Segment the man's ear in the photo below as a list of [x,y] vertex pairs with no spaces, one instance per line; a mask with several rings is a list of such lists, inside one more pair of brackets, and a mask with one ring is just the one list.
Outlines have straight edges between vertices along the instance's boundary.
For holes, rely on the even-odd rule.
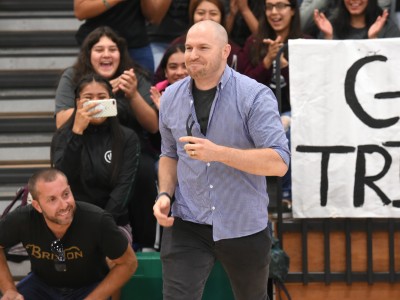
[[228,58],[231,51],[231,46],[230,44],[226,44],[224,47],[223,51],[223,55],[224,59],[227,59]]
[[40,213],[42,213],[42,210],[37,200],[32,200],[32,201],[31,205]]

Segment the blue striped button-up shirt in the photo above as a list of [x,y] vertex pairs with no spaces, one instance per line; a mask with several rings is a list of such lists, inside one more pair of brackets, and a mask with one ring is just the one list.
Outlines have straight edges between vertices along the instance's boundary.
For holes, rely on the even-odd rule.
[[266,228],[268,220],[267,207],[269,202],[265,177],[241,171],[218,162],[206,162],[195,160],[189,157],[184,150],[184,143],[177,141],[181,137],[187,135],[186,128],[186,122],[190,113],[190,122],[195,121],[192,131],[193,136],[208,139],[216,144],[239,149],[252,149],[273,148],[289,165],[290,156],[287,140],[281,123],[277,105],[277,100],[269,88],[231,69],[227,66],[217,87],[216,95],[211,107],[206,136],[201,133],[200,126],[196,117],[192,93],[192,80],[189,76],[182,80],[168,87],[162,95],[160,113],[160,131],[162,138],[162,156],[177,159],[177,174],[178,182],[175,192],[176,200],[172,207],[172,215],[191,222],[213,225],[213,240],[241,237],[256,233]]

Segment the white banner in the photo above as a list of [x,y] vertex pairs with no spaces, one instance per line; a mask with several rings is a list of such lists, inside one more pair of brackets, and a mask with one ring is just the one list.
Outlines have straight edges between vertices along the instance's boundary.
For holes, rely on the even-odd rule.
[[400,39],[376,39],[372,40],[348,40],[336,41],[314,40],[289,40],[290,89],[292,110],[292,124],[291,133],[293,217],[298,218],[363,217],[400,217]]

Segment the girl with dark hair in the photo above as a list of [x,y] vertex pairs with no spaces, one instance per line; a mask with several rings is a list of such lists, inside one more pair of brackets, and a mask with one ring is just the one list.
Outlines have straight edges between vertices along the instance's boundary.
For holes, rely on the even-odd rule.
[[99,112],[95,104],[84,105],[88,100],[109,99],[114,97],[111,84],[98,74],[87,74],[78,81],[75,91],[75,107],[71,116],[54,134],[51,146],[51,164],[66,174],[76,200],[94,204],[104,209],[112,214],[117,224],[126,235],[128,239],[132,244],[132,234],[129,222],[128,205],[136,174],[138,168],[140,151],[140,142],[134,131],[121,125],[116,117],[92,117]]
[[376,0],[362,0],[355,2],[348,0],[341,0],[338,5],[337,11],[332,17],[331,21],[327,19],[325,15],[317,10],[314,11],[314,20],[321,33],[321,37],[328,39],[366,39],[379,38],[400,37],[400,31],[396,24],[389,17],[389,12],[380,8]]
[[166,79],[158,83],[152,87],[150,91],[152,100],[159,110],[161,94],[168,85],[172,84],[188,75],[186,68],[184,56],[185,48],[184,44],[177,44],[175,45],[171,45],[166,51],[160,63],[160,67],[163,71]]
[[75,82],[80,78],[82,74],[86,74],[91,72],[95,72],[94,68],[95,68],[92,64],[92,50],[95,45],[99,42],[101,38],[106,37],[115,44],[116,48],[115,50],[118,50],[120,58],[115,70],[111,69],[110,71],[115,71],[108,74],[102,77],[107,77],[114,78],[121,74],[126,70],[130,68],[134,68],[136,73],[139,73],[149,79],[149,74],[138,64],[131,59],[127,50],[126,40],[123,38],[118,36],[110,27],[105,26],[98,28],[89,35],[84,41],[82,45],[81,50],[78,56],[77,60],[73,66],[76,71],[74,79]]
[[146,76],[146,72],[130,59],[124,39],[120,37],[109,27],[99,27],[90,33],[83,43],[76,63],[71,67],[66,69],[62,75],[56,91],[56,123],[59,128],[72,114],[75,103],[75,97],[74,93],[79,77],[93,72],[100,75],[109,81],[117,102],[118,118],[121,124],[134,130],[140,139],[141,149],[139,168],[137,173],[136,186],[133,192],[132,200],[129,204],[132,228],[135,240],[146,247],[153,247],[156,235],[156,223],[152,210],[154,200],[157,195],[156,180],[157,175],[154,166],[158,156],[150,142],[149,135],[158,132],[158,112],[150,97],[151,83]]
[[[248,76],[268,86],[276,93],[276,72],[275,60],[278,52],[289,39],[305,38],[300,29],[300,17],[298,4],[298,0],[266,0],[265,5],[265,13],[259,19],[259,28],[257,34],[250,36],[247,40],[239,56],[238,65],[238,70]],[[280,105],[281,119],[289,141],[290,143],[290,110],[291,112],[289,89],[289,71],[288,52],[287,47],[280,57],[281,76],[280,81],[281,92]],[[291,173],[289,169],[282,181],[282,194],[284,211],[290,214],[291,208]]]
[[[226,17],[224,4],[222,0],[192,0],[189,7],[189,28],[194,24],[200,21],[205,20],[212,20],[224,26],[225,26],[226,22]],[[236,69],[237,61],[237,57],[240,50],[240,47],[230,40],[229,43],[231,46],[231,51],[228,58],[228,65]],[[158,66],[154,78],[154,83],[160,82],[166,79],[164,72],[160,66]],[[178,44],[185,44],[186,40],[186,33],[171,42],[170,46]]]
[[111,28],[127,41],[129,54],[132,58],[152,73],[154,69],[154,61],[149,43],[149,39],[146,30],[146,20],[150,22],[159,22],[158,17],[160,9],[158,3],[164,1],[145,0],[147,1],[137,0],[102,0],[95,1],[89,0],[74,0],[74,15],[80,20],[85,20],[80,26],[76,34],[76,39],[81,47],[85,39],[92,31],[99,27],[106,26]]
[[[167,49],[160,63],[160,68],[163,72],[166,79],[159,82],[152,86],[150,90],[152,100],[158,109],[160,108],[160,103],[161,95],[168,86],[187,76],[188,74],[186,67],[184,55],[185,50],[185,46],[182,44],[173,44]],[[151,136],[152,145],[157,152],[161,153],[161,137],[159,133],[152,135]],[[158,168],[158,164],[156,164],[156,168]]]
[[[239,56],[238,66],[238,70],[244,74],[266,85],[275,91],[275,86],[274,82],[275,78],[273,65],[277,54],[281,47],[290,39],[304,38],[300,28],[300,18],[298,4],[298,0],[286,0],[282,2],[281,0],[266,0],[265,8],[265,12],[259,19],[259,29],[257,34],[250,36],[247,40]],[[281,81],[282,91],[281,108],[281,112],[290,111],[289,90],[289,85],[288,51],[285,50],[280,59],[281,73],[283,77]]]
[[[202,20],[210,19],[217,22],[226,27],[226,14],[224,4],[221,0],[192,0],[189,7],[189,28],[194,24]],[[208,2],[214,5],[209,6],[200,5],[204,2]]]
[[150,99],[148,90],[150,86],[146,72],[137,64],[130,59],[124,38],[119,37],[110,27],[99,27],[89,34],[83,43],[76,62],[71,68],[66,69],[61,78],[56,93],[56,119],[57,127],[60,127],[71,114],[74,106],[74,96],[73,92],[76,86],[78,80],[81,76],[94,72],[109,80],[113,87],[113,91],[116,95],[118,102],[118,115],[121,123],[133,128],[137,132],[144,129],[149,132],[154,133],[158,131],[158,117]]

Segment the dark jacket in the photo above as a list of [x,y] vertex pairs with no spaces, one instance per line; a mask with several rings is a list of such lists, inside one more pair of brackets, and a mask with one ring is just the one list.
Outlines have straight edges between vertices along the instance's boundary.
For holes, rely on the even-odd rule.
[[122,165],[118,177],[114,185],[111,181],[111,161],[112,157],[111,152],[113,140],[109,123],[107,121],[101,125],[95,126],[91,125],[85,130],[83,135],[74,134],[70,129],[64,129],[53,137],[53,146],[52,154],[54,166],[65,173],[69,181],[75,200],[87,202],[94,204],[104,209],[112,214],[115,220],[118,225],[125,225],[129,223],[127,204],[130,196],[138,166],[140,150],[140,143],[138,138],[134,131],[128,128],[121,126],[124,135],[122,148],[123,152]]

